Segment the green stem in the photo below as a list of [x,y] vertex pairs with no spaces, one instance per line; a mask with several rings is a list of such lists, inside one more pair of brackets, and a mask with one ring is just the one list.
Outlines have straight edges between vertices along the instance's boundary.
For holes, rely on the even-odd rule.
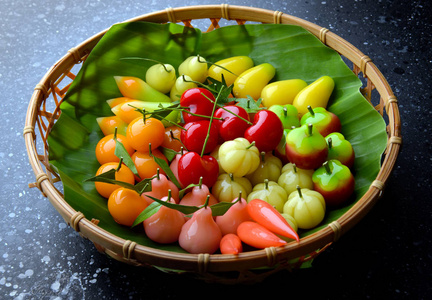
[[203,178],[202,175],[199,179],[199,181],[198,185],[201,190],[202,186]]
[[[180,107],[176,108],[167,108],[169,109],[187,113],[193,116],[197,116],[199,117],[211,119],[212,117],[212,116],[197,114],[193,113],[189,111],[184,107]],[[224,120],[221,118],[212,118],[218,120]]]
[[240,202],[242,198],[242,192],[240,189],[239,194],[237,201],[235,202],[239,201],[237,202]]
[[[217,119],[219,118],[214,118],[214,114],[217,106],[217,102],[221,91],[223,89],[221,89],[218,94],[213,104],[214,104],[213,107],[212,112],[210,118],[207,134],[205,139],[203,147],[201,153],[201,157],[203,157],[205,151],[206,145],[209,139],[210,135],[211,126],[213,121],[213,119]],[[202,95],[204,94],[202,93],[201,93]]]
[[231,173],[229,173],[230,180],[233,181],[234,181],[234,175]]
[[296,188],[298,192],[300,198],[304,198],[303,197],[300,186],[298,185],[297,184]]
[[283,112],[285,119],[287,116],[287,107],[284,106],[283,108]]
[[116,169],[116,171],[117,173],[120,169],[122,165],[123,159],[123,157],[120,157],[120,159],[118,165]]
[[308,136],[312,136],[313,130],[313,126],[310,122],[308,125],[308,133],[307,131],[308,135]]
[[[237,114],[227,109],[222,105],[217,104],[219,105],[217,106],[228,112],[232,114],[242,120],[246,122],[247,124],[252,125],[253,125],[253,123],[246,119],[245,119]],[[213,103],[215,102],[213,101],[204,95],[207,99]]]
[[328,138],[328,148],[331,149],[332,147],[332,139],[330,138]]
[[266,152],[263,151],[259,154],[261,154],[261,160],[264,164],[265,160],[265,156]]
[[247,150],[253,147],[254,145],[255,147],[255,142],[254,140],[251,144],[246,147],[246,151]]
[[190,80],[186,79],[185,75],[182,75],[183,82],[189,82],[197,84],[195,85],[201,86],[205,88],[214,93],[217,93],[217,90],[213,88],[209,85],[207,85],[198,81]]
[[116,142],[117,138],[117,127],[115,127],[114,130],[113,138]]
[[264,180],[265,188],[267,191],[269,187],[269,180],[267,179]]
[[332,174],[332,172],[328,163],[328,161],[327,161],[323,163],[323,165],[327,174],[330,175]]
[[208,206],[210,195],[207,195],[206,202],[205,200],[204,207],[206,208]]
[[308,105],[307,108],[310,113],[312,116],[313,118],[315,115],[315,113],[310,105]]

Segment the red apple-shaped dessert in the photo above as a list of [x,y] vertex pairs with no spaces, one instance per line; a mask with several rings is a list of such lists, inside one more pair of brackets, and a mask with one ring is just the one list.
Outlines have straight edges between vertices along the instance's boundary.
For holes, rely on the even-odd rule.
[[286,155],[289,161],[294,164],[299,168],[304,169],[315,169],[321,166],[326,160],[328,153],[327,143],[324,137],[310,124],[306,124],[291,130],[286,137]]
[[283,135],[283,126],[281,121],[277,115],[273,112],[268,110],[260,110],[254,115],[253,125],[248,128],[245,132],[244,136],[250,143],[255,142],[255,146],[261,151],[267,152],[275,149]]
[[320,193],[325,198],[326,205],[331,206],[338,206],[346,202],[354,192],[355,184],[354,177],[349,168],[341,163],[337,160],[330,160],[325,162],[322,166],[315,171],[312,177],[314,184],[314,190]]
[[232,140],[239,137],[243,137],[244,133],[248,127],[252,124],[249,120],[249,114],[243,107],[234,105],[227,105],[217,109],[214,115],[215,119],[212,121],[218,126],[219,134],[223,141]]

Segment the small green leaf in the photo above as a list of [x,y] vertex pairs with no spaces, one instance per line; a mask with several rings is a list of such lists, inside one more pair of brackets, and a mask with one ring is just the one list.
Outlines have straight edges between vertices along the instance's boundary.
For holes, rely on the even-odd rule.
[[262,100],[260,97],[258,100],[254,100],[252,97],[248,96],[246,97],[248,98],[236,98],[235,101],[236,101],[238,106],[242,107],[249,113],[254,113],[258,111],[263,109],[260,105],[260,104]]
[[126,188],[136,191],[140,195],[145,192],[151,191],[151,181],[154,177],[150,178],[146,178],[134,185],[126,182],[115,180],[115,173],[118,172],[114,169],[111,169],[99,175],[88,178],[83,181],[84,182],[102,182],[111,184],[115,184],[120,186]]
[[215,216],[220,216],[225,214],[228,210],[234,203],[235,202],[225,202],[221,201],[221,202],[215,204],[210,206],[210,207],[212,210],[212,215]]
[[172,149],[164,147],[159,147],[159,148],[164,155],[168,160],[168,161],[172,161],[178,153],[178,152]]
[[157,203],[159,202],[154,201],[141,212],[135,220],[131,227],[135,227],[137,225],[141,223],[153,215],[158,212],[162,205],[163,204]]
[[181,188],[181,186],[171,169],[168,164],[165,160],[155,156],[151,154],[155,161],[161,168],[166,174],[169,179],[179,188]]
[[115,137],[116,145],[114,154],[119,158],[123,160],[124,163],[139,179],[140,177],[133,161],[129,154],[126,150],[123,144],[116,138]]
[[124,182],[116,180],[115,179],[115,175],[116,171],[115,169],[111,169],[111,170],[105,172],[99,175],[95,176],[89,178],[84,180],[84,182],[102,182],[111,184],[115,184],[129,189],[135,190],[135,186],[129,183]]
[[169,208],[175,209],[187,215],[190,214],[191,214],[200,209],[200,207],[194,206],[182,205],[168,202],[164,201],[161,200],[149,195],[145,195],[156,202]]

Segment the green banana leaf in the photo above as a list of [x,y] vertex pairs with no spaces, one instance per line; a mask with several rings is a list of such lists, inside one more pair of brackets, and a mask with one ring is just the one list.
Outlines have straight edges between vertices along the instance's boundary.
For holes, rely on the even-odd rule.
[[328,109],[338,115],[342,124],[342,132],[352,144],[356,153],[356,162],[354,168],[356,184],[353,200],[345,207],[328,211],[322,225],[312,230],[300,232],[300,236],[305,236],[325,226],[345,213],[367,190],[379,171],[381,164],[381,157],[386,145],[387,139],[384,120],[358,91],[362,83],[342,60],[338,53],[322,44],[316,37],[301,27],[292,25],[262,24],[238,25],[223,27],[204,34],[199,30],[176,24],[158,24],[142,22],[115,24],[99,42],[88,57],[71,86],[61,106],[62,114],[48,137],[50,162],[57,170],[63,182],[65,199],[75,210],[80,211],[89,219],[94,218],[100,220],[99,226],[116,235],[152,247],[173,251],[184,252],[178,245],[161,245],[154,243],[143,234],[142,228],[130,229],[115,223],[108,212],[106,200],[98,195],[92,182],[83,182],[94,175],[99,166],[94,153],[95,145],[103,135],[96,122],[97,117],[113,115],[105,100],[122,96],[115,83],[113,76],[134,76],[145,79],[145,71],[154,63],[149,61],[147,66],[142,64],[132,64],[127,60],[120,60],[126,57],[143,57],[171,64],[177,68],[182,61],[189,56],[197,54],[212,62],[235,55],[249,55],[256,65],[265,62],[272,64],[277,70],[274,80],[301,78],[309,84],[325,74],[335,79],[335,89],[330,100]]

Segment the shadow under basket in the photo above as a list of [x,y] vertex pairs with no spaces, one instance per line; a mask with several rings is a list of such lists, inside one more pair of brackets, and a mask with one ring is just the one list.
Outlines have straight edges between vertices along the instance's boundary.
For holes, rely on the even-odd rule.
[[[72,49],[54,65],[50,69],[36,86],[29,104],[23,133],[30,162],[36,178],[35,182],[28,185],[32,187],[37,187],[61,215],[67,223],[83,237],[92,241],[98,250],[119,261],[137,266],[156,268],[167,272],[191,274],[206,281],[230,284],[255,282],[281,270],[295,270],[307,264],[361,220],[381,196],[396,161],[401,145],[400,119],[397,100],[387,82],[372,60],[346,41],[327,29],[284,13],[256,8],[223,4],[217,5],[195,6],[172,8],[140,16],[126,21],[131,22],[144,21],[158,23],[181,23],[192,28],[193,21],[210,23],[207,32],[228,24],[269,23],[299,25],[320,39],[322,43],[338,52],[364,84],[360,91],[385,120],[387,133],[387,146],[383,154],[380,171],[365,194],[343,215],[320,230],[302,238],[299,243],[290,243],[282,247],[274,247],[242,253],[238,255],[206,254],[190,254],[170,252],[144,246],[132,241],[123,239],[99,227],[94,220],[89,220],[80,212],[73,209],[65,200],[56,183],[61,184],[59,177],[50,166],[47,138],[52,127],[61,113],[59,107],[62,100],[82,63],[107,30],[99,33]],[[39,136],[39,144],[35,143]]]

